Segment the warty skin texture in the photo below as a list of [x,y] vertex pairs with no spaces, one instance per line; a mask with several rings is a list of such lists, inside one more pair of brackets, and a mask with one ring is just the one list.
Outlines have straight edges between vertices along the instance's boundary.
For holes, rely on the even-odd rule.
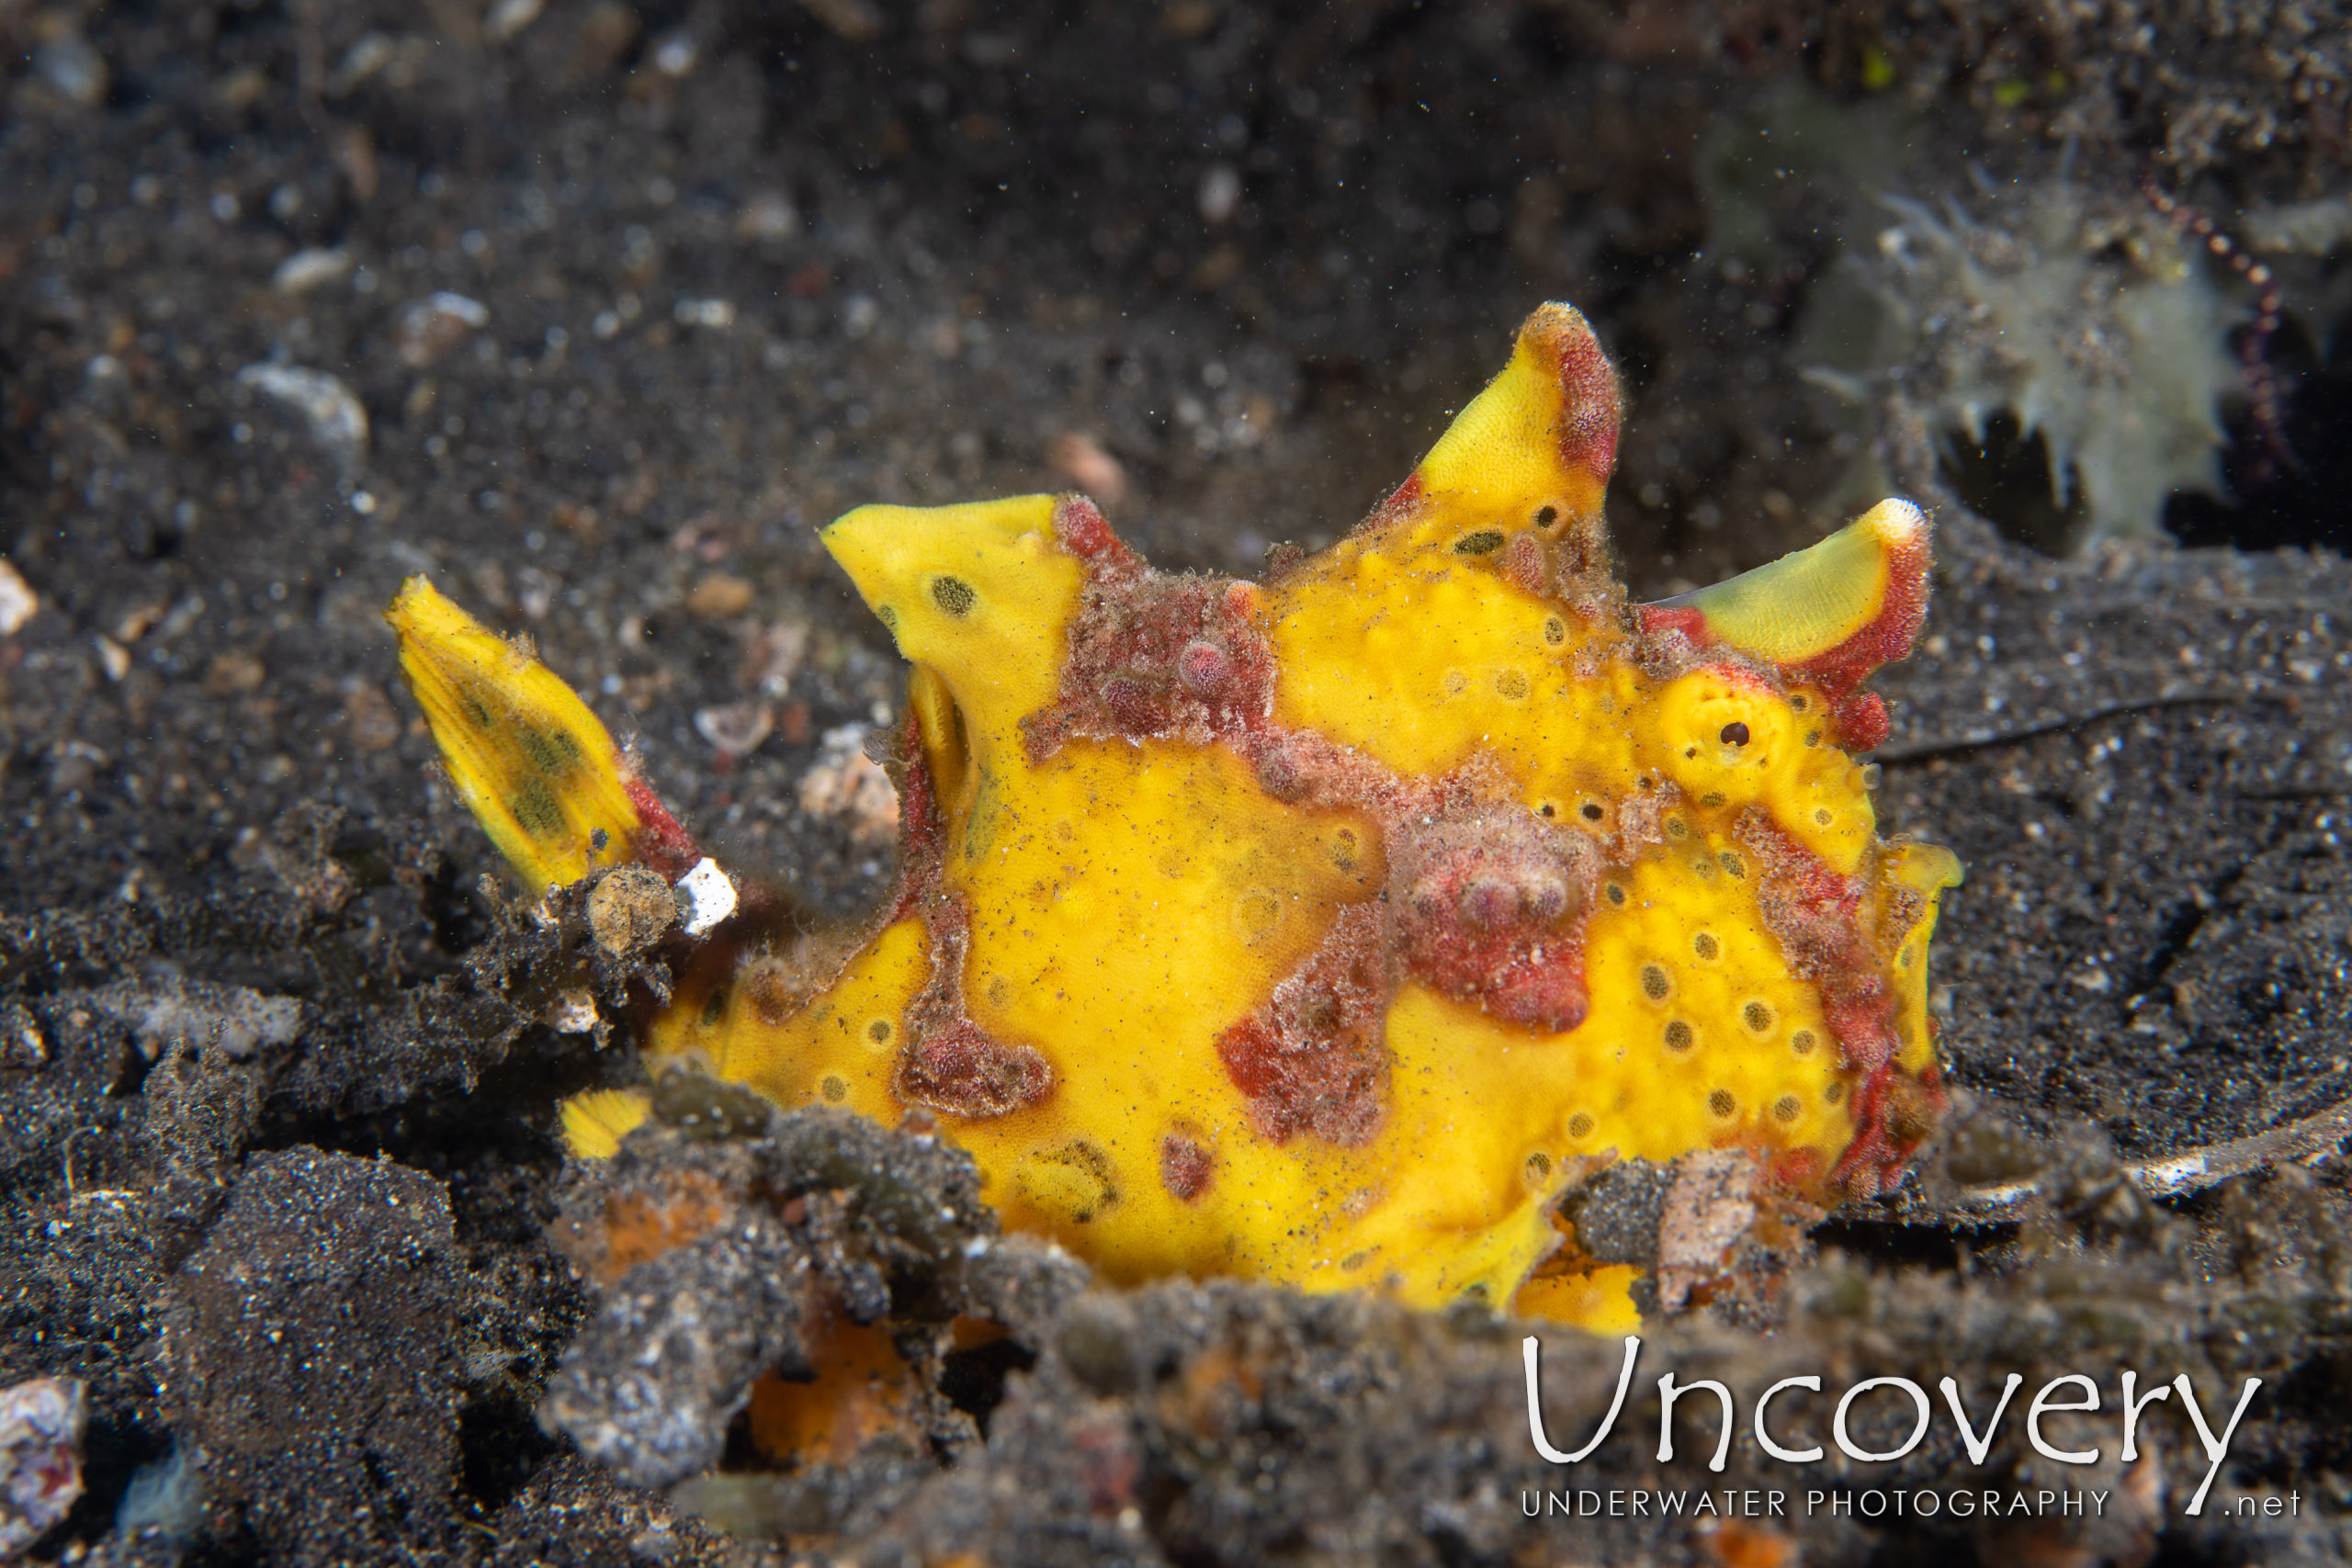
[[[862,507],[822,536],[913,667],[899,760],[903,829],[898,887],[862,944],[766,942],[741,929],[681,957],[677,996],[645,1032],[651,1063],[690,1062],[785,1104],[839,1104],[890,1122],[921,1110],[977,1159],[1006,1225],[1051,1234],[1114,1280],[1238,1273],[1313,1291],[1379,1287],[1428,1305],[1470,1294],[1600,1327],[1628,1322],[1627,1269],[1580,1269],[1551,1213],[1564,1187],[1602,1156],[1667,1160],[1702,1147],[1753,1148],[1789,1193],[1811,1201],[1891,1186],[1942,1108],[1927,1010],[1927,949],[1939,892],[1959,879],[1947,851],[1878,838],[1864,771],[1841,748],[1883,738],[1884,710],[1860,682],[1909,647],[1926,608],[1928,526],[1916,508],[1891,501],[1812,549],[1667,605],[1629,607],[1610,563],[1600,512],[1620,418],[1615,375],[1580,314],[1554,304],[1528,319],[1510,364],[1390,498],[1345,540],[1258,583],[1153,572],[1076,495],[933,508]],[[611,1094],[567,1108],[576,1148],[606,1151],[640,1112]],[[568,862],[564,844],[514,852],[527,876]]]

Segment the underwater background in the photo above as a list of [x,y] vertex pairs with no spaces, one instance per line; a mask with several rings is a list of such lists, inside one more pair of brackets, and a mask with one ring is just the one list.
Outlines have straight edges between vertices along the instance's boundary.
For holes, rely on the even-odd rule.
[[[2352,310],[2352,26],[2335,6],[1517,3],[311,3],[7,6],[0,153],[0,1551],[43,1562],[2335,1562],[2351,1556],[2352,885],[2346,312]],[[1838,1484],[2108,1488],[2101,1517],[1527,1518],[1521,1491],[1570,1484],[1529,1447],[1518,1325],[1232,1283],[1114,1288],[1041,1247],[999,1243],[953,1159],[861,1131],[819,1147],[728,1099],[668,1106],[689,1137],[618,1192],[566,1168],[554,1102],[634,1072],[629,1026],[580,1029],[560,931],[534,920],[443,777],[380,611],[417,572],[538,651],[639,752],[649,781],[710,852],[813,921],[866,914],[888,885],[898,804],[869,747],[904,710],[904,665],[815,536],[846,509],[1079,488],[1156,564],[1257,576],[1276,547],[1323,547],[1374,507],[1500,365],[1520,321],[1545,299],[1580,308],[1624,380],[1608,531],[1635,599],[1683,594],[1811,543],[1888,493],[1936,516],[1935,595],[1917,653],[1883,672],[1879,819],[1952,848],[1969,879],[1944,897],[1929,1002],[1953,1109],[1905,1190],[1781,1235],[1645,1333],[1644,1384],[1577,1486],[1815,1484],[1747,1439],[1748,1402],[1781,1376],[2052,1377],[2266,1380],[2200,1517],[2182,1513],[2208,1463],[2173,1410],[2131,1464],[2098,1416],[2098,1464],[2058,1472],[2010,1426],[1981,1465],[1951,1432]],[[777,1404],[753,1424],[688,1376],[639,1415],[723,1458],[680,1490],[628,1485],[538,1419],[559,1364],[619,1367],[653,1323],[700,1369],[781,1358],[779,1269],[984,1315],[910,1403],[806,1432]],[[624,1269],[697,1192],[831,1193],[831,1253],[761,1252],[659,1289]],[[1658,1370],[1740,1391],[1733,1469],[1650,1458]],[[1543,1329],[1548,1404],[1604,1406],[1621,1343]],[[1588,1224],[1656,1262],[1661,1193],[1616,1191]],[[86,1431],[67,1443],[22,1388],[77,1379]],[[51,1512],[16,1484],[72,1450],[83,1491]],[[910,1192],[953,1213],[929,1230],[875,1219]]]

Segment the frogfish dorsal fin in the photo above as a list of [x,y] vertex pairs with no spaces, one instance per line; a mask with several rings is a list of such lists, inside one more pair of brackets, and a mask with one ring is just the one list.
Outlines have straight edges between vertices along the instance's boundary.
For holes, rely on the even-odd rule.
[[1911,502],[1890,498],[1817,544],[1705,589],[1639,607],[1645,627],[1679,629],[1702,647],[1722,644],[1772,663],[1789,677],[1819,686],[1833,696],[1845,696],[1879,667],[1906,656],[1923,623],[1928,591],[1931,527],[1926,515]]
[[1452,515],[1476,513],[1506,529],[1532,524],[1553,534],[1584,525],[1598,529],[1603,492],[1614,461],[1623,403],[1613,368],[1585,316],[1569,305],[1555,302],[1540,306],[1520,327],[1511,358],[1499,375],[1471,401],[1375,516],[1413,513],[1424,500],[1447,499]]

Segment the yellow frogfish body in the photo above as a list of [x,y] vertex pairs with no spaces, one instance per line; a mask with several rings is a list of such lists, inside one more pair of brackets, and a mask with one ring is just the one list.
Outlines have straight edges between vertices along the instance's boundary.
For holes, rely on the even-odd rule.
[[[894,1122],[920,1108],[976,1159],[1007,1225],[1052,1235],[1114,1280],[1225,1273],[1320,1291],[1376,1286],[1426,1304],[1475,1293],[1604,1324],[1624,1320],[1623,1279],[1520,1293],[1562,1238],[1552,1214],[1566,1184],[1601,1157],[1666,1159],[1713,1146],[1758,1150],[1784,1186],[1814,1200],[1891,1187],[1943,1103],[1927,1013],[1927,948],[1940,891],[1960,880],[1948,851],[1877,836],[1867,771],[1848,753],[1884,739],[1885,709],[1861,681],[1910,647],[1926,608],[1929,527],[1916,507],[1891,500],[1811,549],[1677,602],[1631,607],[1611,569],[1600,513],[1621,414],[1615,374],[1579,313],[1549,304],[1524,323],[1510,362],[1403,484],[1349,537],[1258,582],[1150,570],[1080,496],[851,512],[821,536],[910,663],[898,888],[864,944],[732,948],[683,969],[675,998],[647,1031],[650,1057],[689,1060],[786,1106],[831,1103]],[[607,1150],[636,1113],[608,1095],[567,1110],[576,1148]],[[518,854],[500,843],[537,881],[571,853],[558,839]],[[462,710],[429,712],[453,768],[462,753]]]

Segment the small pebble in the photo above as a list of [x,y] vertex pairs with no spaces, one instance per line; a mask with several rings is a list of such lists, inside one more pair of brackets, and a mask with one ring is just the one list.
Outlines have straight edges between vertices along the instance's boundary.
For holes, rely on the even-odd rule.
[[1212,224],[1221,224],[1232,217],[1239,203],[1243,189],[1240,173],[1231,165],[1220,164],[1213,166],[1202,175],[1197,193],[1197,206],[1203,219]]
[[80,1468],[85,1417],[83,1386],[78,1381],[44,1376],[0,1390],[0,1562],[12,1560],[63,1518],[84,1490]]
[[738,212],[734,231],[738,239],[749,241],[772,241],[788,239],[797,232],[799,225],[797,209],[789,197],[779,192],[762,192],[753,195]]
[[888,842],[897,834],[900,803],[886,770],[863,750],[870,733],[866,726],[851,724],[824,732],[819,760],[801,778],[797,791],[800,806],[809,816],[843,822],[854,845],[870,846]]
[[485,37],[492,43],[504,42],[522,32],[539,17],[544,8],[544,0],[496,0],[485,15],[482,25]]
[[561,992],[549,1006],[545,1015],[546,1024],[557,1032],[570,1034],[586,1033],[594,1030],[601,1019],[593,996],[586,987],[578,987]]
[[679,917],[678,902],[669,884],[659,874],[642,866],[625,865],[609,872],[590,892],[586,906],[592,931],[599,946],[616,958],[625,958],[657,942]]
[[402,363],[414,369],[428,366],[490,321],[489,310],[478,300],[444,289],[409,305],[401,312],[395,333],[395,350]]
[[40,610],[39,597],[14,566],[4,558],[0,558],[0,637],[12,637],[23,628]]
[[69,31],[43,42],[34,51],[34,65],[41,79],[64,98],[82,107],[95,107],[102,102],[108,85],[109,73],[102,54],[85,39]]
[[206,691],[212,695],[232,695],[251,692],[261,686],[266,678],[266,670],[261,660],[250,652],[232,649],[217,655],[208,669],[204,682]]
[[724,574],[713,574],[702,578],[688,593],[686,606],[694,615],[713,619],[728,619],[743,614],[751,608],[754,598],[753,586],[744,579]]
[[696,731],[720,753],[739,758],[756,750],[774,730],[773,710],[766,703],[752,701],[723,705],[699,709],[693,717]]
[[1066,432],[1056,438],[1048,462],[1052,472],[1102,505],[1114,506],[1125,499],[1128,489],[1123,464],[1089,436],[1080,432]]
[[347,253],[338,249],[309,247],[294,253],[278,265],[273,275],[271,287],[275,292],[285,295],[299,295],[321,285],[343,278],[352,271],[355,262]]
[[345,382],[326,372],[287,365],[255,364],[240,370],[238,381],[290,408],[302,416],[313,439],[340,464],[349,467],[366,454],[369,436],[369,423],[364,404]]

